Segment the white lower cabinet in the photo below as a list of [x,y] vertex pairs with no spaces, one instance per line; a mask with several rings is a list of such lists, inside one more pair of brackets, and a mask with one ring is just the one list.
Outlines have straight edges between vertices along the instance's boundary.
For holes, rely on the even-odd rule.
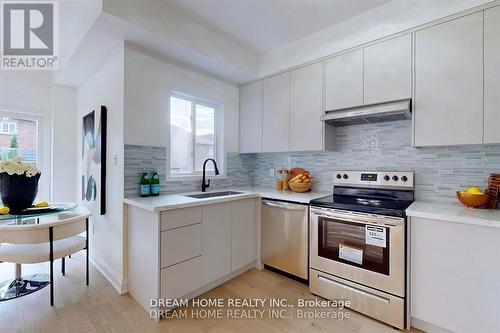
[[411,217],[410,223],[411,247],[411,310],[412,322],[420,324],[413,326],[431,332],[500,332],[499,304],[500,300],[500,266],[498,262],[500,255],[500,248],[497,243],[500,238],[500,228]]
[[203,261],[202,280],[204,285],[214,281],[230,273],[231,271],[231,213],[232,203],[220,203],[222,204],[209,205],[203,207],[203,235],[202,239],[203,247]]
[[128,271],[129,285],[129,292],[141,305],[148,312],[158,306],[151,304],[151,300],[158,299],[190,298],[195,297],[253,267],[256,263],[258,210],[260,206],[260,198],[247,198],[222,203],[158,212],[153,212],[131,206],[127,207],[128,223],[128,244],[133,253],[129,253]]
[[257,209],[257,199],[245,199],[222,204],[208,205],[203,207],[203,277],[203,284],[206,285],[255,262],[256,258]]
[[231,267],[233,271],[235,271],[256,261],[256,246],[257,242],[256,238],[257,228],[257,199],[250,199],[248,200],[234,201],[232,208],[231,241]]
[[161,299],[169,299],[180,298],[198,289],[202,286],[202,257],[200,256],[177,264],[161,270]]

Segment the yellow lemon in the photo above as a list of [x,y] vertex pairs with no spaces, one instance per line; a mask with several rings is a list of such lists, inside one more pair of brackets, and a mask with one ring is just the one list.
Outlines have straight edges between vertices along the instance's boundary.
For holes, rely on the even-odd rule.
[[0,213],[1,215],[5,215],[9,214],[10,210],[9,208],[4,206],[5,207],[1,207],[0,209]]
[[467,193],[472,194],[482,194],[482,192],[479,187],[470,187],[467,191]]
[[37,204],[36,203],[36,207],[40,208],[47,207],[50,205],[46,202],[41,202]]

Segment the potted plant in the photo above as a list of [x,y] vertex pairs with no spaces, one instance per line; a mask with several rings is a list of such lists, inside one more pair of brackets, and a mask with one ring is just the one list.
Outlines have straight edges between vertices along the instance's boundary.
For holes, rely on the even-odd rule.
[[38,183],[41,173],[35,165],[23,162],[24,158],[19,156],[11,159],[0,162],[0,192],[3,204],[10,209],[11,212],[16,213],[20,212],[25,209],[31,207],[36,197],[38,190]]

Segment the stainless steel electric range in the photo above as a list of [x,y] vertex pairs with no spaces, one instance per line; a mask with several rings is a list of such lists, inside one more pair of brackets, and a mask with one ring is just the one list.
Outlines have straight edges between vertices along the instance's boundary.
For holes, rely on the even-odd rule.
[[335,173],[333,195],[311,201],[310,218],[310,291],[314,294],[330,299],[342,299],[351,301],[350,308],[401,329],[409,327],[409,301],[407,246],[407,234],[405,210],[414,201],[414,176],[412,172],[376,172],[340,171]]

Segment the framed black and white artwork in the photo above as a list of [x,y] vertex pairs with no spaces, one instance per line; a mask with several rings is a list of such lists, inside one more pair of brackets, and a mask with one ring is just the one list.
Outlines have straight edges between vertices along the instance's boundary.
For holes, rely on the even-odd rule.
[[101,106],[99,110],[95,110],[84,116],[82,120],[82,202],[93,211],[99,211],[100,215],[105,215],[106,211],[106,146],[107,124],[107,107]]

